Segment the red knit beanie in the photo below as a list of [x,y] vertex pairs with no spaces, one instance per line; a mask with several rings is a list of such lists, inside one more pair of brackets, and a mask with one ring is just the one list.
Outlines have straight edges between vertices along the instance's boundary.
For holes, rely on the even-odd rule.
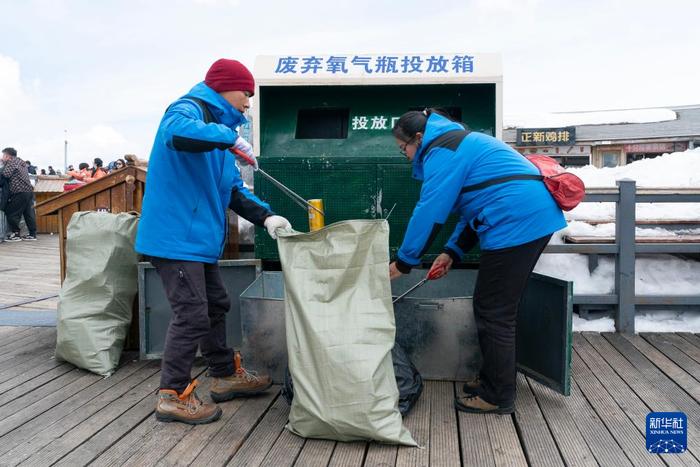
[[234,91],[248,91],[252,97],[255,87],[255,82],[252,73],[239,61],[222,58],[213,63],[207,73],[204,82],[208,86],[217,92]]

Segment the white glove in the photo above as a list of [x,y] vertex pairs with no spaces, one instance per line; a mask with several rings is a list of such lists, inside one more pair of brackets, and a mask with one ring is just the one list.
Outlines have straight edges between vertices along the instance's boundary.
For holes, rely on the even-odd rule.
[[276,229],[288,230],[292,228],[290,222],[285,218],[281,216],[274,215],[269,217],[264,221],[264,225],[267,230],[269,235],[274,239],[277,239]]
[[242,166],[248,165],[252,166],[254,170],[258,170],[258,163],[253,151],[252,145],[246,141],[246,140],[239,136],[234,144],[233,148],[243,153],[247,157],[243,157],[239,154],[235,154],[236,158]]

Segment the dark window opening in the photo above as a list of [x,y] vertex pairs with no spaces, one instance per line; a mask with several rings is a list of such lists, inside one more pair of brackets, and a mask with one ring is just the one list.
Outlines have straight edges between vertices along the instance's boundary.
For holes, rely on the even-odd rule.
[[557,155],[552,157],[564,167],[582,167],[590,164],[590,159],[588,155],[583,156],[579,155]]
[[318,109],[300,109],[297,116],[296,139],[346,139],[348,134],[349,109],[320,108]]

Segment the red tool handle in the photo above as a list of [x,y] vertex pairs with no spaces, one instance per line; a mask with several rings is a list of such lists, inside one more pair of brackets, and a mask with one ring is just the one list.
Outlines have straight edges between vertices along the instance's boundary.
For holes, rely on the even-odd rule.
[[249,165],[253,167],[255,167],[255,161],[252,159],[246,154],[240,150],[236,148],[229,148],[229,149],[233,154],[242,159]]
[[430,270],[427,275],[427,279],[430,280],[434,280],[440,277],[441,276],[438,275],[443,273],[445,269],[444,267],[438,267]]

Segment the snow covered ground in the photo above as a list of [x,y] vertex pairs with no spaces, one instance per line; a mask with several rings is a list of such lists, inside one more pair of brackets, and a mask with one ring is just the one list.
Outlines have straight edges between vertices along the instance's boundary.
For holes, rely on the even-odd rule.
[[[613,187],[618,179],[626,178],[636,180],[638,188],[700,187],[700,148],[639,161],[621,167],[600,169],[590,166],[570,170],[584,180],[587,187]],[[636,285],[637,294],[700,295],[700,261],[681,259],[671,255],[650,255],[636,258]],[[586,255],[570,254],[544,254],[537,265],[534,271],[574,282],[574,292],[580,294],[599,294],[612,293],[614,286],[614,257],[601,257],[597,268],[590,274]],[[613,236],[615,231],[614,220],[615,203],[583,203],[567,214],[569,226],[553,236],[552,243],[562,243],[565,235]],[[673,331],[700,332],[700,311],[646,311],[637,313],[636,328],[637,332],[654,331]],[[638,220],[683,219],[700,221],[700,203],[646,203],[637,205],[636,215]],[[613,320],[608,318],[587,321],[574,316],[574,330],[614,331]],[[673,231],[661,228],[647,228],[637,227],[637,235],[661,235],[700,234],[700,228]],[[584,220],[609,220],[612,222],[594,226],[580,221]]]

